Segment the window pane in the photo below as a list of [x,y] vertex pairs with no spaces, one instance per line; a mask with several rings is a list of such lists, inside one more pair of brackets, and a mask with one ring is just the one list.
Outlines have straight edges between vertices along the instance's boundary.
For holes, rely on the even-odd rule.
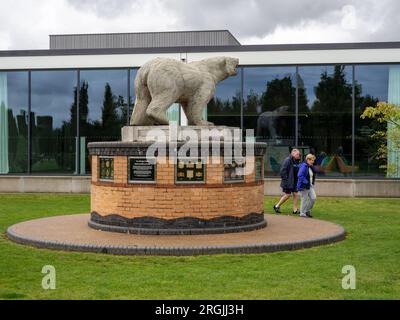
[[131,69],[130,74],[130,92],[131,98],[130,96],[129,111],[129,122],[131,117],[135,102],[136,98],[135,89],[135,85],[134,85],[138,69]]
[[244,129],[253,129],[256,136],[256,140],[267,143],[267,157],[265,163],[265,175],[273,176],[279,174],[280,166],[283,161],[288,155],[291,149],[295,144],[295,127],[296,83],[295,81],[296,67],[249,67],[244,69],[244,91],[243,95],[244,103],[244,117],[243,121]]
[[76,108],[74,111],[74,95],[77,79],[77,75],[76,71],[34,71],[32,74],[32,139],[32,172],[55,173],[75,173],[76,138]]
[[[387,131],[387,127],[386,123],[380,124],[373,120],[369,119],[361,119],[360,116],[367,106],[375,106],[378,101],[400,104],[400,66],[396,65],[360,65],[355,67],[356,89],[356,114],[355,118],[356,126],[355,163],[358,169],[355,173],[359,176],[378,176],[382,177],[386,176],[385,170],[379,166],[386,166],[388,163],[387,159],[378,159],[378,149],[381,144],[387,142],[370,137],[375,130]],[[400,150],[389,149],[388,151],[389,165],[395,171],[389,170],[388,177],[400,178]]]
[[0,174],[17,173],[27,173],[28,149],[28,72],[0,72]]
[[[121,139],[121,128],[127,124],[128,114],[127,83],[127,70],[86,70],[80,72],[80,136],[81,146],[87,146],[88,142],[105,141],[116,141]],[[91,172],[90,161],[87,148],[81,147],[80,153],[81,173],[82,174]]]
[[235,127],[240,127],[241,123],[240,119],[241,115],[241,104],[240,100],[241,86],[241,75],[242,69],[238,67],[238,73],[236,76],[230,77],[219,83],[216,88],[216,92],[214,98],[208,103],[207,110],[207,120],[214,123],[216,125],[221,125]]
[[303,154],[313,153],[317,156],[316,165],[320,175],[340,177],[352,175],[352,66],[335,65],[337,66],[321,66],[299,67],[299,146]]

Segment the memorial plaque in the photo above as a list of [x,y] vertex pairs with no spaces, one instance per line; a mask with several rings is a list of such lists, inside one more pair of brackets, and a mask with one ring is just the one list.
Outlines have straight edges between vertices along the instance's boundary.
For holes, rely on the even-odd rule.
[[243,182],[244,180],[245,166],[246,163],[244,158],[242,159],[236,159],[231,162],[233,163],[228,163],[224,164],[224,181],[227,182]]
[[156,174],[155,170],[156,166],[155,162],[149,161],[148,159],[144,158],[130,158],[129,161],[129,181],[132,182],[145,182],[150,183],[155,182],[156,178]]
[[99,179],[101,180],[105,180],[110,181],[114,179],[114,159],[112,158],[104,157],[100,157],[99,160]]
[[256,181],[260,181],[263,180],[263,170],[264,172],[263,163],[263,159],[261,157],[257,157],[255,160],[255,179]]
[[176,182],[181,183],[201,183],[205,181],[205,164],[199,159],[186,159],[182,160],[178,159],[178,162],[176,168]]

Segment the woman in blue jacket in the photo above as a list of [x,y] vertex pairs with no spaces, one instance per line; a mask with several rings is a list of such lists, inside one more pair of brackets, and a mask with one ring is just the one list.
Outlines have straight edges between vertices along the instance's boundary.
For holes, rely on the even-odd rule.
[[300,165],[298,173],[297,189],[300,192],[301,200],[300,217],[307,217],[312,218],[311,212],[311,208],[312,209],[316,200],[316,195],[314,187],[315,181],[316,172],[313,165],[315,160],[315,156],[311,154],[308,154],[304,162]]

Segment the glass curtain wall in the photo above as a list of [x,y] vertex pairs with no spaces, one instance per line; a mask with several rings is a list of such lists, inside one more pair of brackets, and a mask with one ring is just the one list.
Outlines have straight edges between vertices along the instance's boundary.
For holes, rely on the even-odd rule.
[[[256,140],[267,143],[268,147],[265,168],[265,176],[277,176],[283,160],[296,145],[301,149],[303,155],[310,152],[317,156],[317,165],[321,175],[325,177],[379,177],[400,178],[400,150],[395,149],[393,141],[380,141],[370,137],[374,130],[390,131],[394,129],[369,119],[360,119],[361,115],[367,106],[374,106],[378,101],[400,104],[400,65],[363,65],[285,66],[239,67],[237,76],[229,78],[217,85],[215,96],[207,107],[205,118],[217,125],[240,127],[244,129],[254,129]],[[0,174],[24,173],[65,174],[87,174],[91,171],[87,148],[88,142],[120,140],[120,128],[128,124],[135,100],[134,82],[138,69],[119,69],[46,71],[31,71],[31,78],[28,71],[0,72]],[[384,142],[389,148],[387,158],[377,159],[378,149]],[[170,120],[177,118],[171,107]],[[384,169],[385,165],[391,168],[388,174]]]

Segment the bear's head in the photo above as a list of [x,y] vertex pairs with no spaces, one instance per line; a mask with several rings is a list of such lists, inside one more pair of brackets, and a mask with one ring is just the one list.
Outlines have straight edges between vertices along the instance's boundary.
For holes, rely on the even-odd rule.
[[229,76],[233,76],[237,75],[237,68],[239,63],[239,59],[235,58],[227,57],[225,57],[225,66],[227,73]]

